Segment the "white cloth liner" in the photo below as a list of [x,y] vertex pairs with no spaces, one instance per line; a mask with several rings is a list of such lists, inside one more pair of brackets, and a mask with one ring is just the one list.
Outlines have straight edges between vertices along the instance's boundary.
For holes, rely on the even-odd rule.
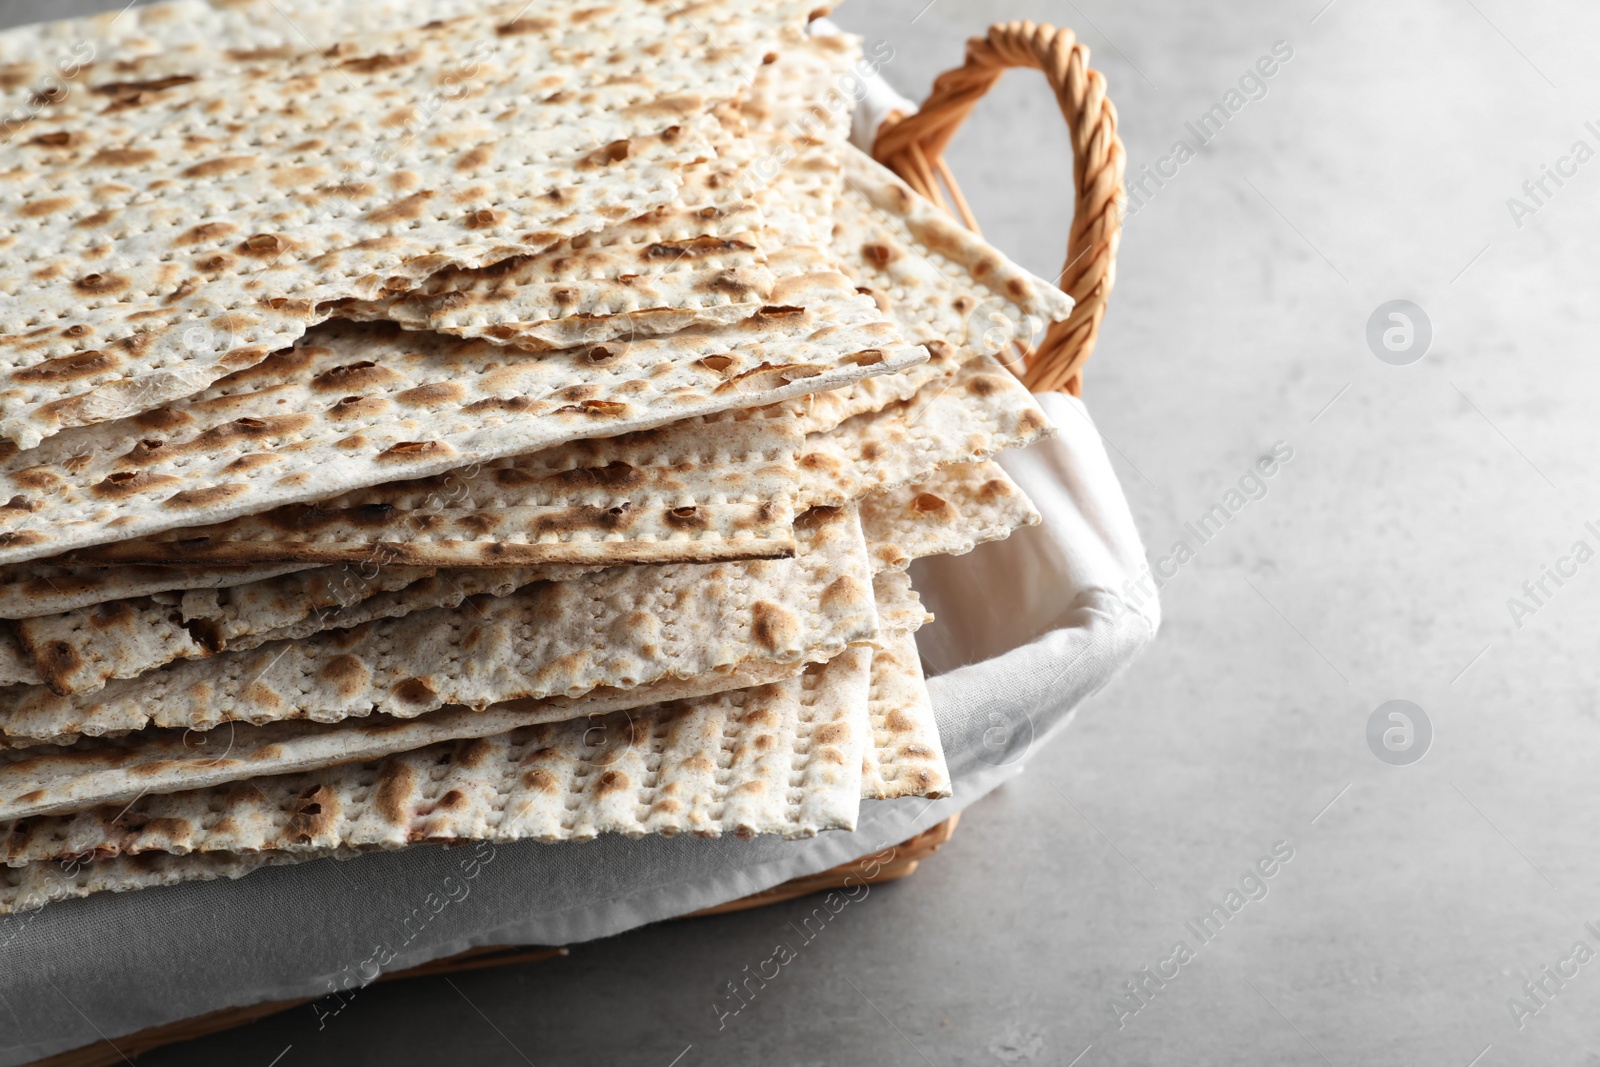
[[109,1037],[235,1005],[320,995],[374,976],[374,952],[392,956],[383,970],[402,969],[481,945],[578,943],[724,902],[881,851],[959,812],[1017,771],[1030,748],[1062,730],[1078,705],[1110,680],[1154,635],[1160,619],[1154,601],[1123,596],[1123,584],[1144,570],[1140,539],[1098,434],[1080,400],[1053,393],[1040,398],[1061,435],[1000,461],[1038,505],[1045,522],[964,557],[921,561],[914,576],[927,604],[941,617],[921,635],[933,699],[955,783],[953,799],[933,803],[915,800],[865,803],[857,832],[825,834],[811,840],[604,839],[582,845],[500,845],[469,879],[474,848],[424,848],[262,870],[236,882],[198,883],[59,903],[34,913],[0,918],[0,1066],[18,1064],[99,1039],[85,1017]]

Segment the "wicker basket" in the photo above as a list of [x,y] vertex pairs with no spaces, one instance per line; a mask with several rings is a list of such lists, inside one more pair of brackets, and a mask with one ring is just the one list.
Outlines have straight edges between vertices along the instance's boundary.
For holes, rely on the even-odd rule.
[[[1088,67],[1088,50],[1070,30],[1024,21],[994,25],[985,36],[969,39],[964,64],[941,75],[917,113],[889,115],[878,132],[872,154],[920,193],[977,231],[977,224],[943,157],[946,146],[979,99],[1009,67],[1026,67],[1043,71],[1066,120],[1073,145],[1074,212],[1065,267],[1055,282],[1075,300],[1074,311],[1066,321],[1052,325],[1037,348],[1020,342],[1013,368],[1032,390],[1080,393],[1083,366],[1093,349],[1114,278],[1124,200],[1124,151],[1117,133],[1116,109],[1106,96],[1104,76]],[[877,869],[869,875],[855,861],[695,913],[686,918],[742,911],[857,883],[879,884],[904,878],[951,837],[960,816],[955,816],[894,847],[890,861],[873,856]],[[110,1067],[152,1049],[231,1029],[312,1001],[306,998],[229,1008],[120,1037],[39,1060],[30,1067]],[[413,968],[381,975],[378,982],[432,976],[566,956],[567,948],[486,946]]]
[[1067,321],[1053,324],[1036,349],[1023,349],[1019,376],[1035,392],[1063,391],[1079,396],[1083,366],[1092,352],[1115,276],[1115,262],[1125,204],[1125,154],[1117,132],[1116,108],[1106,96],[1104,76],[1088,66],[1089,52],[1070,30],[1023,21],[993,25],[986,36],[969,39],[964,64],[937,77],[930,95],[915,114],[889,117],[878,133],[872,154],[914,188],[977,232],[977,224],[943,158],[945,148],[978,100],[1008,68],[1026,67],[1043,71],[1067,123],[1073,150],[1074,210],[1065,266],[1055,282],[1074,299],[1075,307]]

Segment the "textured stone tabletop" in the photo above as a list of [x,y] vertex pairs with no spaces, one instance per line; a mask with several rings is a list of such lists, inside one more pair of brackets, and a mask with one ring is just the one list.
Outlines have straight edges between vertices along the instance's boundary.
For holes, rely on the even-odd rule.
[[[952,842],[913,876],[847,909],[736,1014],[719,1015],[723,986],[770,956],[809,902],[647,928],[541,964],[370,988],[324,1030],[304,1011],[145,1057],[147,1064],[525,1063],[696,1067],[709,1064],[1474,1065],[1600,1064],[1600,737],[1594,652],[1600,636],[1600,425],[1595,293],[1600,290],[1600,8],[1477,0],[1259,2],[856,0],[836,20],[895,49],[884,74],[914,99],[992,19],[1027,18],[1075,27],[1109,81],[1138,194],[1122,240],[1117,285],[1085,389],[1164,584],[1164,629],[1153,647],[1014,782],[969,810]],[[1065,128],[1038,74],[1015,71],[977,109],[949,155],[989,239],[1041,274],[1059,271],[1070,217],[1071,161]],[[0,24],[109,6],[5,0]]]

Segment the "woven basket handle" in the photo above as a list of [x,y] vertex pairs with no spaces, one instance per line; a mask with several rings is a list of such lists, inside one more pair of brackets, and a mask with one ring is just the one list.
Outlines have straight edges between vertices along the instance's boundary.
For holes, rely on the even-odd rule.
[[907,116],[891,115],[876,135],[873,155],[924,196],[951,211],[938,185],[942,179],[960,219],[976,232],[976,224],[942,157],[947,144],[978,101],[1009,67],[1028,67],[1044,72],[1068,125],[1073,148],[1074,212],[1065,267],[1057,284],[1076,301],[1068,320],[1052,324],[1038,348],[1024,351],[1023,381],[1034,391],[1080,392],[1082,367],[1093,349],[1114,279],[1124,201],[1124,149],[1118,136],[1116,108],[1106,96],[1104,75],[1088,67],[1088,50],[1070,30],[1024,21],[992,25],[986,36],[968,39],[965,64],[942,74],[918,112]]

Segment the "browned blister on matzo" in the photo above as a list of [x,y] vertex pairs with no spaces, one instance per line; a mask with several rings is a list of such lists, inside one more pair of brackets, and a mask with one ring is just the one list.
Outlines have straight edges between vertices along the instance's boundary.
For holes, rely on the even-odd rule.
[[386,482],[415,478],[588,437],[612,435],[730,409],[757,406],[921,362],[925,350],[898,345],[898,332],[835,274],[812,280],[838,296],[824,306],[768,308],[731,327],[689,330],[672,336],[528,356],[495,345],[365,324],[328,324],[261,364],[230,376],[193,398],[124,420],[62,432],[39,447],[0,461],[0,483],[13,495],[0,509],[0,562],[12,562],[239,516]]
[[688,13],[639,0],[619,0],[603,27],[556,18],[499,24],[491,13],[441,27],[375,37],[334,57],[306,48],[300,62],[251,64],[66,96],[0,149],[0,170],[14,176],[0,190],[0,216],[16,220],[11,254],[0,248],[0,367],[4,367],[0,433],[26,448],[63,428],[110,420],[187,395],[291,342],[343,300],[411,289],[442,268],[486,266],[672,201],[681,166],[711,151],[717,125],[707,109],[738,92],[742,72],[805,17],[805,7],[790,0],[741,5],[713,2]]
[[854,508],[810,510],[795,526],[803,550],[792,559],[611,569],[577,579],[528,585],[505,597],[478,597],[456,609],[438,609],[174,665],[130,679],[119,679],[90,695],[60,696],[44,686],[10,690],[14,700],[0,715],[0,731],[13,738],[51,740],[158,726],[209,729],[227,721],[266,722],[295,719],[332,722],[379,712],[398,718],[414,717],[452,704],[479,709],[508,700],[580,695],[603,685],[626,689],[668,677],[684,678],[737,668],[748,659],[796,664],[821,659],[877,633],[866,550]]
[[1031,501],[996,462],[954,463],[921,480],[869,495],[860,502],[860,511],[875,569],[902,568],[914,560],[931,556],[965,554],[984,542],[1004,539],[1019,528],[1038,524],[1042,519]]

